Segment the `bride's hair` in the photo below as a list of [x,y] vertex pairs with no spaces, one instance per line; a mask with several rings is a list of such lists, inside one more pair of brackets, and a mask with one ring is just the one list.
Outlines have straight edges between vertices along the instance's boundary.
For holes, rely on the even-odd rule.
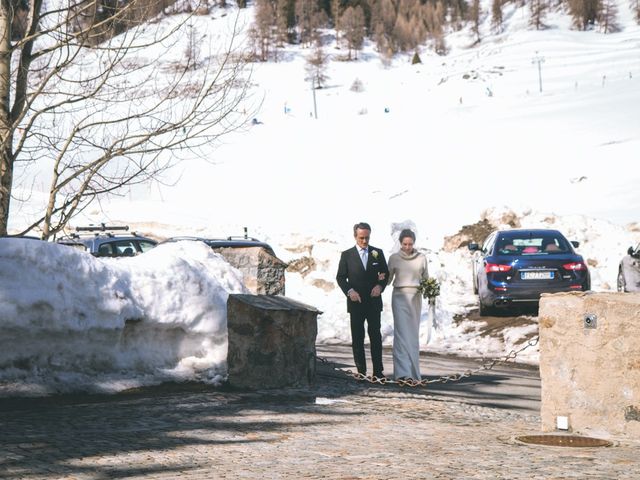
[[391,236],[394,244],[392,248],[391,253],[399,252],[401,248],[400,247],[400,234],[407,230],[411,231],[414,235],[414,243],[417,235],[418,230],[416,224],[412,220],[408,219],[397,223],[391,223]]
[[415,234],[412,230],[408,229],[404,229],[400,232],[399,237],[399,241],[401,244],[403,239],[408,237],[412,239],[415,243],[416,238]]

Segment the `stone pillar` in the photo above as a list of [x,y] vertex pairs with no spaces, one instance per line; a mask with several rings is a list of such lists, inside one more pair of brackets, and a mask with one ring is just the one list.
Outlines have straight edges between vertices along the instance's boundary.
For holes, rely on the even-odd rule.
[[235,248],[229,247],[227,248],[214,248],[214,251],[223,256],[228,263],[242,272],[245,285],[253,294],[279,295],[285,295],[285,272],[287,264],[264,249],[260,247],[251,247]]
[[227,358],[229,382],[232,386],[248,388],[274,388],[292,386],[309,386],[315,379],[317,321],[318,309],[281,296],[230,294],[227,303],[228,342],[228,354]]
[[640,293],[584,293],[542,294],[539,311],[540,335],[541,414],[542,431],[553,431],[567,419],[568,431],[603,437],[621,436],[640,440]]

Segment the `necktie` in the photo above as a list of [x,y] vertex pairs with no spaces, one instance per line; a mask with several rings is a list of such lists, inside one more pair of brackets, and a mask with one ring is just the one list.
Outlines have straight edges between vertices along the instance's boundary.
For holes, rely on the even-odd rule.
[[367,250],[365,249],[361,249],[360,252],[360,254],[364,269],[366,270],[367,266]]

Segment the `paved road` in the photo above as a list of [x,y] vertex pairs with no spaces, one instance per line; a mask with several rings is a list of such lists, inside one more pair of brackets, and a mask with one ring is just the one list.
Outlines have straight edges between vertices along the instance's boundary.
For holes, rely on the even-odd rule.
[[[448,398],[474,405],[508,409],[537,414],[540,412],[540,379],[537,367],[512,364],[496,364],[490,368],[490,362],[484,363],[479,359],[472,359],[450,356],[423,354],[421,358],[421,372],[424,380],[431,382],[427,386],[428,393],[437,398]],[[322,346],[317,346],[317,356],[331,360],[335,369],[356,372],[350,346]],[[391,350],[385,349],[385,374],[393,376]],[[455,376],[467,372],[475,372],[474,374],[457,381],[438,382],[443,377]]]
[[[535,372],[505,368],[454,384],[434,385],[420,389],[358,382],[337,373],[332,364],[319,363],[317,382],[312,388],[259,391],[223,390],[198,384],[168,385],[110,396],[83,395],[33,399],[0,399],[0,479],[195,479],[357,479],[629,479],[638,478],[638,442],[620,441],[608,448],[547,447],[522,444],[514,439],[519,435],[539,433],[539,418],[535,408],[537,383]],[[430,377],[452,369],[450,358],[425,357],[425,373]],[[349,362],[348,347],[321,348],[319,354]]]

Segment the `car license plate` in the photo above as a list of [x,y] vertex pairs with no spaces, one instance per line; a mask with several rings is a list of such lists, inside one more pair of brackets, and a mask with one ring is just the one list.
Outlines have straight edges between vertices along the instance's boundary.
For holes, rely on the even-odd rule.
[[521,274],[521,279],[526,280],[546,280],[554,278],[554,272],[550,271],[522,271]]

